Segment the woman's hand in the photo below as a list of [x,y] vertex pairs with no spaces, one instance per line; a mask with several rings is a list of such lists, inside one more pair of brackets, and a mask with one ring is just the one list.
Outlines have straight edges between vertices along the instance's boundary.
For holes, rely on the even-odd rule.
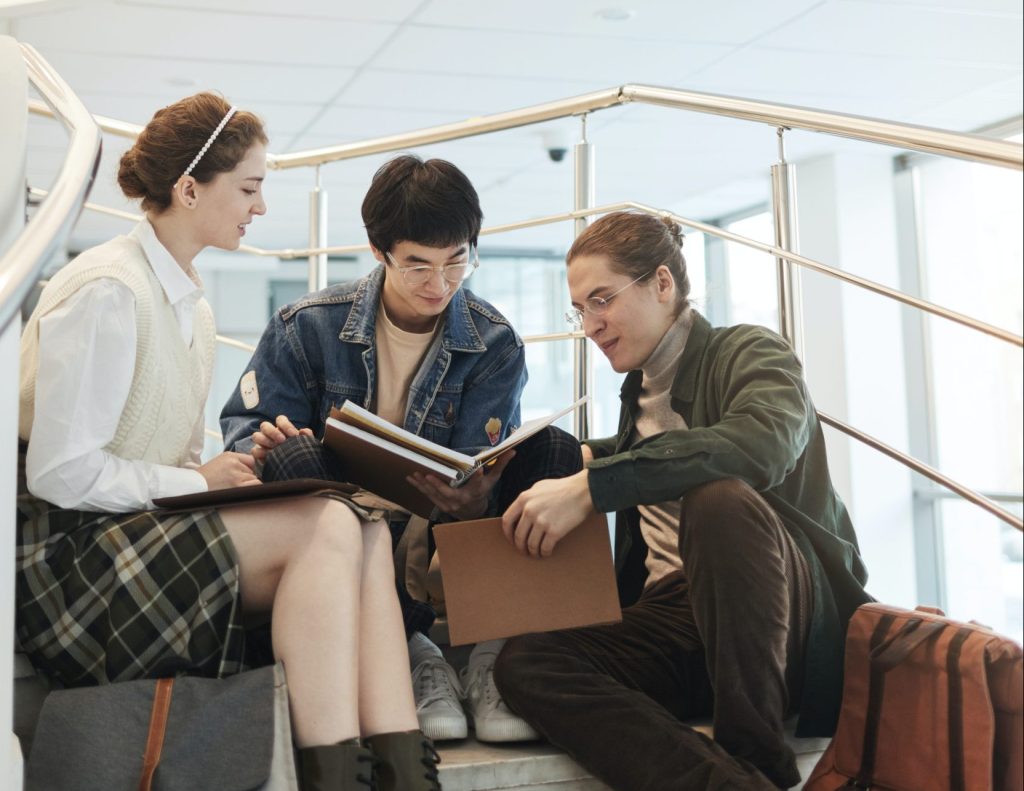
[[252,455],[233,452],[224,452],[198,468],[198,472],[205,477],[209,491],[239,486],[256,485],[261,483],[254,473],[255,461]]
[[264,420],[257,431],[253,433],[252,438],[255,443],[251,450],[251,454],[255,461],[264,462],[269,451],[281,444],[288,438],[301,435],[314,436],[310,428],[297,429],[285,415],[279,415],[274,424]]
[[594,460],[593,450],[590,446],[584,443],[581,443],[581,449],[582,459],[585,466],[589,462]]
[[498,481],[506,466],[515,455],[515,450],[505,452],[490,465],[476,471],[470,479],[460,487],[454,488],[446,481],[434,475],[429,474],[415,473],[407,477],[408,481],[431,500],[440,511],[462,520],[469,520],[481,517],[486,511],[491,491]]
[[521,551],[538,557],[551,555],[558,542],[594,512],[588,484],[588,470],[584,470],[566,478],[542,480],[518,496],[502,517],[502,525],[506,538]]

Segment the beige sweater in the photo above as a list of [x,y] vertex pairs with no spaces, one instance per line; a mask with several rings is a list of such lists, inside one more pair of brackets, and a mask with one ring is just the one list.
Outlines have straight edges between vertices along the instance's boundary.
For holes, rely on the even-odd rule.
[[113,278],[127,285],[135,296],[137,339],[131,389],[114,438],[105,450],[121,458],[177,466],[188,462],[192,429],[205,403],[211,382],[216,342],[212,312],[206,300],[199,300],[195,310],[192,347],[185,346],[172,308],[139,243],[132,237],[120,236],[80,255],[51,278],[24,330],[21,341],[19,437],[29,441],[33,422],[38,358],[38,320],[86,284],[100,278]]
[[[636,439],[641,439],[672,430],[683,430],[687,428],[684,419],[672,409],[670,389],[692,325],[692,316],[688,309],[678,317],[641,367],[643,372],[642,387],[638,400],[638,412],[635,423]],[[681,499],[638,506],[641,523],[641,532],[648,547],[646,563],[649,574],[646,585],[650,585],[672,571],[682,568],[678,545]]]

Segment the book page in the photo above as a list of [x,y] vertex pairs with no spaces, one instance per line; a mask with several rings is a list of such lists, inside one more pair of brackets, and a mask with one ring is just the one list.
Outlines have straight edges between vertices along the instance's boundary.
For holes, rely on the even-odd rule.
[[584,405],[590,400],[590,396],[584,396],[569,406],[553,414],[528,421],[523,424],[503,441],[494,447],[483,450],[474,457],[478,464],[483,464],[507,451],[554,422]]
[[331,418],[345,424],[354,426],[367,432],[384,438],[395,445],[411,450],[449,467],[454,467],[460,471],[465,472],[473,469],[477,463],[474,458],[437,444],[410,432],[387,421],[349,400],[344,403],[341,409],[332,409]]

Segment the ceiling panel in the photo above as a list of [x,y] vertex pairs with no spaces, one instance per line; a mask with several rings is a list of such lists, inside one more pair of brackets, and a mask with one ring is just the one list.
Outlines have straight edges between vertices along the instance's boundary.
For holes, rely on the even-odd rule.
[[[815,6],[820,0],[774,0],[770,3],[752,3],[745,0],[716,0],[713,13],[709,13],[706,0],[679,0],[669,3],[658,0],[636,0],[618,6],[605,0],[519,0],[515,3],[481,3],[477,0],[433,0],[416,18],[416,23],[463,28],[616,38],[629,38],[691,42],[744,43]],[[616,11],[633,12],[627,19],[615,19]],[[606,45],[609,51],[616,45]]]
[[45,53],[58,50],[166,58],[170,59],[198,57],[214,61],[354,66],[360,65],[377,50],[395,29],[394,24],[325,19],[313,24],[308,20],[291,16],[261,16],[142,6],[127,6],[111,3],[91,3],[81,7],[16,20],[13,24],[14,34],[18,39],[32,44]]
[[923,7],[938,9],[965,11],[977,13],[1000,13],[1020,17],[1022,13],[1022,6],[1020,0],[857,0],[863,4],[900,5]]
[[732,52],[733,46],[711,43],[691,43],[684,47],[675,42],[584,38],[548,33],[527,33],[484,30],[474,32],[445,28],[405,27],[384,49],[375,61],[375,65],[427,74],[464,74],[544,78],[557,74],[560,79],[593,81],[611,86],[628,82],[670,83]]
[[228,63],[197,59],[119,56],[115,55],[48,50],[45,57],[76,92],[158,96],[170,102],[190,93],[206,90],[218,91],[231,101],[257,107],[263,102],[328,103],[355,72],[352,68],[274,65],[248,63]]
[[815,53],[778,50],[758,46],[748,48],[692,77],[693,84],[702,90],[756,98],[771,96],[781,101],[791,91],[797,94],[811,92],[822,98],[814,104],[821,109],[886,117],[893,120],[904,120],[907,115],[940,99],[1012,76],[1013,70],[998,66],[976,66],[946,62],[899,59],[885,56],[847,54],[836,50],[825,57]]
[[1014,67],[1019,68],[1024,50],[1024,34],[1020,22],[1020,5],[1016,15],[984,14],[915,5],[888,5],[835,0],[821,5],[798,20],[761,39],[760,46],[818,52],[875,55],[939,62],[946,61]]
[[441,80],[437,76],[413,71],[396,71],[375,69],[362,72],[338,98],[338,103],[368,107],[397,107],[450,111],[466,116],[491,114],[543,103],[610,87],[607,83],[590,80],[567,80],[557,76],[529,79],[462,74],[450,75]]
[[241,14],[275,15],[309,19],[337,19],[370,22],[376,21],[391,22],[400,22],[405,19],[421,4],[423,0],[378,0],[373,3],[338,2],[338,0],[302,0],[284,5],[278,0],[180,0],[119,0],[120,4],[126,6],[159,7],[190,10],[196,12],[214,11]]

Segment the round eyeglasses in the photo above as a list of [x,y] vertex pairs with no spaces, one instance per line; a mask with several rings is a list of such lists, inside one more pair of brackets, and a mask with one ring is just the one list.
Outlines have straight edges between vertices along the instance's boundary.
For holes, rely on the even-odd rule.
[[645,273],[606,297],[591,297],[585,300],[582,309],[574,307],[564,314],[565,320],[577,330],[583,328],[584,316],[584,311],[596,315],[601,315],[606,312],[612,299],[636,283],[650,276],[651,273]]
[[401,273],[406,283],[410,286],[418,286],[427,283],[432,277],[435,272],[440,272],[443,278],[450,283],[461,283],[468,279],[479,265],[479,260],[476,248],[471,246],[465,261],[449,263],[439,267],[435,267],[428,265],[400,266],[389,251],[385,253],[387,260],[397,271]]

